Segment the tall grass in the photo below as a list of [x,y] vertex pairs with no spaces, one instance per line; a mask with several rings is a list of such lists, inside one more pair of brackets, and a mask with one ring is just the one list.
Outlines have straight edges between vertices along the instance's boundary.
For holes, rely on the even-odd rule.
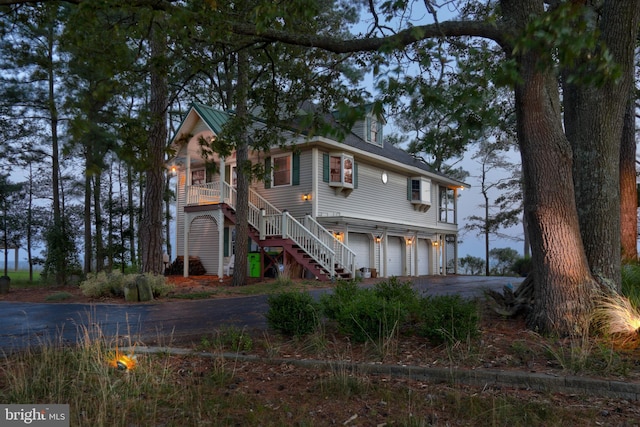
[[640,306],[640,265],[636,263],[630,263],[622,265],[621,274],[622,282],[621,280],[622,294],[628,298],[635,308]]

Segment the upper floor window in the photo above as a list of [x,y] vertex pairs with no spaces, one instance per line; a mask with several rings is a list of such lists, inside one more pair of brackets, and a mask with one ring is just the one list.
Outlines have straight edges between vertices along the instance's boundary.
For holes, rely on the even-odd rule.
[[[266,173],[264,185],[267,188],[283,186],[295,186],[300,185],[300,153],[296,152],[288,153],[280,154],[265,158],[265,162],[264,165]],[[237,179],[236,175],[232,176]]]
[[344,154],[327,154],[324,159],[325,163],[325,181],[328,182],[330,186],[349,188],[354,188],[354,161],[352,156]]
[[383,131],[382,133],[383,123],[374,116],[370,115],[367,116],[365,125],[366,127],[366,141],[382,147]]
[[191,185],[200,185],[205,183],[205,172],[204,168],[199,170],[195,170],[191,172]]
[[441,186],[439,189],[439,221],[449,223],[456,223],[456,213],[455,194],[454,189],[449,188]]
[[431,205],[431,182],[429,179],[422,177],[414,177],[407,180],[407,186],[408,198],[417,210],[418,209],[424,211],[428,210]]
[[272,161],[272,172],[271,181],[274,187],[279,186],[284,186],[291,185],[292,181],[291,154],[284,154],[286,155],[273,156]]

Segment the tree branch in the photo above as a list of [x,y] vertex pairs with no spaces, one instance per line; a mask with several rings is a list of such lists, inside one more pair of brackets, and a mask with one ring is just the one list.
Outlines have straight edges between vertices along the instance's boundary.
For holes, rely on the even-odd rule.
[[265,40],[282,42],[289,44],[323,49],[335,53],[371,52],[376,51],[403,48],[419,41],[434,37],[474,36],[489,39],[494,41],[504,48],[508,47],[507,38],[505,32],[495,25],[490,23],[473,21],[447,21],[439,23],[413,27],[402,31],[396,34],[385,37],[362,38],[356,39],[341,39],[332,37],[307,34],[299,34],[270,29],[258,31],[254,25],[245,23],[232,23],[231,28],[234,33],[249,36],[259,37]]

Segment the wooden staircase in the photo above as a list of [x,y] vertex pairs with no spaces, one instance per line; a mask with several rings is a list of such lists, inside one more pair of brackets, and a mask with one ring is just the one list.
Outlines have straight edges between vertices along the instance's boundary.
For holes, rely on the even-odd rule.
[[[260,231],[253,225],[249,222],[249,237],[262,249],[269,247],[282,247],[283,251],[287,254],[290,260],[292,259],[312,274],[319,280],[324,281],[328,281],[338,279],[348,279],[353,277],[353,273],[345,269],[342,265],[334,262],[334,267],[332,272],[326,269],[303,248],[297,244],[290,238],[284,238],[279,235],[268,235],[261,237]],[[237,222],[235,209],[226,202],[220,205],[225,217],[235,224]]]

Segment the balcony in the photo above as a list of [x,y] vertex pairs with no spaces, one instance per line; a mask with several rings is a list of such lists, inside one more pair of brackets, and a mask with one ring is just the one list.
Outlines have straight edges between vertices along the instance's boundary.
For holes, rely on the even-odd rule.
[[186,199],[186,206],[192,206],[212,204],[219,204],[221,199],[220,196],[220,189],[219,182],[211,182],[209,183],[187,186],[186,191],[187,196]]

